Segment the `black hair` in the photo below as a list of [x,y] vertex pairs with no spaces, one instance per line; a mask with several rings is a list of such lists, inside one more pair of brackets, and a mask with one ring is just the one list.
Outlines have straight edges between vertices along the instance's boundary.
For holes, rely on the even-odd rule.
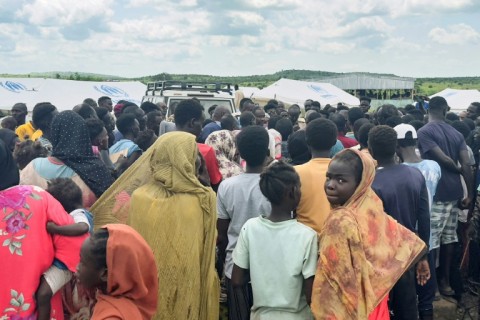
[[475,123],[472,119],[468,118],[466,118],[462,120],[470,129],[472,132],[475,128]]
[[278,105],[270,104],[266,104],[268,105],[265,105],[263,109],[264,109],[265,112],[268,112],[268,110],[273,109],[275,109],[275,111],[278,107]]
[[151,112],[160,111],[160,107],[154,103],[149,101],[144,101],[140,106],[141,109],[147,114]]
[[398,112],[397,108],[393,105],[389,104],[385,104],[380,107],[377,112],[377,118],[378,122],[382,125],[386,124],[387,119],[394,116],[398,116]]
[[134,106],[137,108],[139,108],[138,105],[130,101],[124,101],[123,105],[123,109],[121,110],[125,111],[126,108]]
[[28,112],[27,105],[24,103],[15,103],[12,108],[12,109],[16,108],[14,109],[19,109],[24,112]]
[[308,146],[314,150],[320,151],[324,151],[329,150],[336,144],[337,138],[337,128],[335,124],[330,120],[326,119],[316,119],[309,123],[306,128],[306,141]]
[[354,107],[348,110],[348,120],[352,126],[354,125],[357,120],[364,118],[364,113],[360,107]]
[[163,119],[163,114],[159,111],[155,110],[148,113],[146,115],[147,124],[152,123],[154,123],[157,117],[162,117]]
[[419,120],[413,120],[415,121],[411,121],[409,124],[413,126],[418,133],[418,130],[422,128],[424,126],[424,122]]
[[349,109],[349,107],[345,105],[341,104],[343,103],[338,103],[337,107],[337,111],[341,111],[344,110],[348,111]]
[[239,120],[242,128],[247,127],[251,125],[255,122],[256,117],[255,116],[252,112],[248,111],[241,113]]
[[477,115],[480,114],[480,102],[472,102],[471,105],[475,106],[477,111],[476,112]]
[[203,117],[204,108],[198,101],[191,99],[187,99],[183,100],[176,106],[174,114],[174,120],[177,127],[182,127],[186,125],[191,119],[199,120]]
[[12,127],[13,128],[17,127],[17,122],[15,118],[11,116],[10,116],[3,118],[1,122],[2,127],[5,127],[4,125],[6,125],[6,127]]
[[136,118],[133,114],[127,113],[128,114],[123,114],[118,118],[116,122],[116,126],[119,132],[124,136],[130,132],[135,122]]
[[122,114],[133,114],[138,119],[139,117],[143,117],[145,113],[144,112],[144,111],[134,104],[130,104],[132,105],[124,106]]
[[416,107],[414,105],[410,104],[409,104],[405,106],[404,109],[408,114],[409,112],[410,111],[416,110]]
[[269,154],[268,145],[269,147],[269,136],[267,132],[263,127],[259,126],[249,126],[242,129],[240,133],[237,136],[236,140],[238,149],[241,157],[246,161],[249,166],[258,166],[263,164],[266,158]]
[[98,118],[98,116],[95,110],[95,108],[90,105],[86,103],[82,103],[78,108],[76,107],[75,106],[74,111],[78,114],[84,119]]
[[361,147],[366,148],[368,147],[368,137],[370,130],[374,127],[376,127],[374,125],[370,123],[365,123],[367,124],[362,125],[358,131],[358,142],[360,143]]
[[94,232],[90,237],[90,241],[92,242],[91,253],[93,257],[93,261],[97,270],[99,270],[103,268],[107,268],[107,247],[109,236],[108,229],[102,228]]
[[103,96],[97,99],[99,100],[97,100],[99,107],[102,103],[103,105],[103,102],[107,100],[111,100],[111,98],[107,96]]
[[287,147],[291,160],[291,165],[299,165],[303,164],[307,162],[311,159],[311,155],[310,151],[306,142],[306,135],[305,130],[299,130],[291,134],[287,142]]
[[97,108],[98,106],[97,102],[94,99],[90,98],[85,98],[83,102],[84,104],[88,104],[90,106],[94,108]]
[[385,124],[386,125],[392,128],[396,127],[397,125],[402,124],[402,118],[399,116],[393,116],[386,119]]
[[82,192],[80,188],[72,179],[68,178],[55,178],[48,181],[46,191],[52,195],[63,207],[69,213],[83,206],[83,201]]
[[32,116],[32,120],[36,128],[43,130],[51,125],[51,123],[53,119],[52,113],[57,110],[55,106],[48,102],[43,102],[35,105],[33,109]]
[[406,138],[397,140],[397,145],[400,147],[406,148],[407,147],[415,147],[417,144],[417,139],[413,139],[412,135],[409,131],[406,135]]
[[452,112],[448,112],[445,117],[448,120],[453,121],[451,122],[460,120],[459,116],[456,113]]
[[253,108],[252,113],[255,114],[255,112],[259,110],[264,111],[263,108],[262,108],[258,106],[257,106]]
[[424,114],[419,110],[415,109],[413,110],[409,110],[407,111],[407,115],[410,115],[414,117],[415,119],[423,122],[424,118]]
[[290,110],[296,109],[300,112],[301,110],[300,106],[298,104],[294,104],[292,105],[288,108],[288,112]]
[[401,113],[401,117],[402,116],[406,114],[406,110],[402,107],[397,107],[397,111]]
[[220,121],[221,127],[222,129],[231,131],[238,127],[238,123],[234,116],[230,114],[227,114],[222,117]]
[[249,98],[245,98],[247,97],[240,99],[239,107],[241,112],[242,112],[246,103],[252,103],[253,105],[253,101]]
[[87,119],[86,122],[89,133],[90,139],[92,143],[98,135],[102,132],[105,127],[103,121],[96,119]]
[[356,121],[353,127],[353,131],[355,138],[356,139],[358,140],[359,131],[362,126],[371,122],[369,120],[365,118],[361,118]]
[[101,107],[97,107],[99,108],[95,108],[96,113],[99,119],[103,120],[105,116],[109,114],[109,110],[107,108]]
[[360,156],[353,151],[348,149],[344,151],[337,154],[332,161],[339,161],[347,164],[354,169],[354,174],[357,185],[357,187],[360,183],[362,178],[363,170],[363,164],[361,159]]
[[287,141],[289,136],[292,134],[293,130],[293,125],[290,119],[286,118],[282,118],[276,123],[275,130],[278,131],[282,136],[282,141]]
[[212,115],[218,105],[215,104],[209,107],[207,112],[208,112],[209,115]]
[[373,156],[376,160],[381,159],[388,159],[394,156],[396,151],[397,141],[397,135],[396,131],[392,128],[388,126],[384,125],[380,125],[371,129],[368,136],[368,145],[371,150]]
[[273,115],[275,116],[271,116],[268,122],[268,129],[275,129],[275,127],[277,123],[281,118],[282,120],[282,117],[278,115]]
[[412,115],[406,114],[408,115],[405,115],[401,118],[402,122],[402,123],[406,124],[410,123],[410,122],[415,120],[415,119]]
[[267,105],[270,105],[268,104],[277,106],[279,105],[278,101],[274,99],[270,99],[267,103]]
[[314,112],[309,112],[309,113],[305,120],[307,124],[316,119],[322,118],[322,114],[318,112],[311,110]]
[[48,156],[48,150],[42,146],[40,142],[36,142],[29,140],[25,140],[20,143],[15,149],[13,153],[13,156],[20,170],[22,170],[33,160],[37,158],[44,158]]
[[152,129],[148,129],[139,133],[138,137],[135,139],[135,143],[145,152],[150,147],[153,145],[152,139],[155,137],[155,133]]
[[471,131],[467,124],[461,121],[457,120],[458,121],[453,121],[451,124],[451,126],[457,130],[458,132],[462,134],[465,140],[468,138],[471,132]]
[[335,114],[331,114],[329,118],[336,126],[338,131],[341,132],[345,132],[346,128],[346,120],[344,116],[340,114],[336,113]]
[[321,106],[321,105],[319,101],[312,101],[311,106],[314,107],[318,107],[320,110]]
[[261,174],[259,183],[262,194],[274,205],[280,205],[285,198],[286,193],[292,188],[300,185],[300,179],[296,171],[292,166],[281,161],[277,161],[266,168]]
[[365,96],[361,96],[359,100],[362,101],[362,100],[367,101],[370,103],[371,102],[371,98]]
[[436,97],[431,98],[429,102],[429,111],[440,112],[447,111],[448,109],[448,104],[445,98],[444,98],[440,96],[436,96]]

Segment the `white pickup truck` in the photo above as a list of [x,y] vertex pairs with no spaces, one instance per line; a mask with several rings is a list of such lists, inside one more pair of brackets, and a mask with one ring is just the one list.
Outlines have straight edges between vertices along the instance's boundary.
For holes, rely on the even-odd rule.
[[167,116],[168,117],[174,113],[175,107],[181,100],[196,98],[203,105],[206,119],[210,118],[208,111],[209,108],[214,105],[227,107],[231,110],[232,114],[236,112],[234,101],[234,89],[232,85],[227,83],[207,83],[176,81],[159,81],[155,82],[147,83],[147,90],[141,102],[148,101],[155,103],[164,102],[168,107]]

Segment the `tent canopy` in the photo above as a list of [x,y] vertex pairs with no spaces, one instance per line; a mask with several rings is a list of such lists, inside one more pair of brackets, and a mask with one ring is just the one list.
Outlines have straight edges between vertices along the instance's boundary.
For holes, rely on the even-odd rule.
[[290,105],[295,104],[302,106],[305,100],[310,99],[315,101],[319,101],[322,107],[328,104],[335,106],[340,102],[347,105],[356,106],[360,105],[359,99],[331,84],[327,83],[322,83],[301,81],[286,79],[281,79],[271,85],[253,94],[253,99],[259,103],[265,103],[271,99],[275,99]]
[[436,96],[440,96],[445,98],[452,111],[462,111],[467,109],[469,105],[473,102],[480,102],[480,91],[476,90],[463,90],[453,89],[448,88],[429,97],[431,98]]
[[15,103],[21,102],[26,103],[29,111],[32,111],[36,103],[43,102],[49,102],[56,106],[59,111],[70,110],[76,105],[82,103],[84,99],[89,98],[96,100],[102,96],[110,96],[114,104],[120,100],[127,100],[135,103],[140,104],[146,90],[146,86],[140,82],[98,82],[35,78],[0,78],[0,109],[6,110],[10,110]]

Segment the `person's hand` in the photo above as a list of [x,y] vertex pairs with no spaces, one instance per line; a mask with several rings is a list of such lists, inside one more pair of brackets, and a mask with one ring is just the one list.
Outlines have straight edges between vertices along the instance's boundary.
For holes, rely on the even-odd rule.
[[199,165],[197,160],[196,166],[197,165],[198,165],[197,170],[197,178],[203,186],[209,187],[211,186],[211,182],[207,167],[206,166],[206,161],[201,153],[198,153],[198,159],[196,159],[200,161]]
[[422,259],[417,263],[416,270],[417,283],[422,286],[426,284],[426,283],[430,278],[430,270],[429,266],[428,261],[427,259]]
[[461,202],[461,204],[462,208],[459,209],[469,209],[472,201],[470,197],[466,197],[468,198],[464,198]]
[[57,225],[55,223],[51,222],[47,222],[47,224],[46,228],[48,233],[53,234],[55,233],[56,227]]

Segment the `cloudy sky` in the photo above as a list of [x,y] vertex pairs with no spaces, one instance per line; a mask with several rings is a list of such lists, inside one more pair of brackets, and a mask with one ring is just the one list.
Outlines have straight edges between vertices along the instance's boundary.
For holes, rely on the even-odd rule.
[[284,69],[307,69],[340,72],[364,71],[368,72],[391,73],[403,76],[478,76],[480,72],[480,0],[186,0],[167,1],[163,0],[29,0],[0,0],[0,73],[20,73],[54,71],[70,71],[91,72],[124,76],[139,76],[162,73],[194,73],[218,75],[242,75],[272,73]]

